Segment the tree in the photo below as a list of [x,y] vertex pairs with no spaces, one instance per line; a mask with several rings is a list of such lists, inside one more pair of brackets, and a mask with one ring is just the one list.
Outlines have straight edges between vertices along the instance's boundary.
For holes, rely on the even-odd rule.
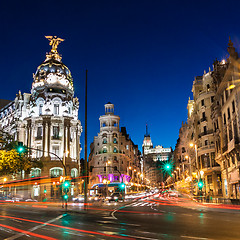
[[27,173],[29,173],[31,169],[36,167],[41,168],[43,167],[42,161],[38,159],[35,159],[28,157],[28,153],[26,152],[19,154],[16,149],[17,149],[18,143],[17,141],[14,141],[13,137],[9,134],[1,130],[0,131],[0,176],[5,175],[15,174],[24,171]]

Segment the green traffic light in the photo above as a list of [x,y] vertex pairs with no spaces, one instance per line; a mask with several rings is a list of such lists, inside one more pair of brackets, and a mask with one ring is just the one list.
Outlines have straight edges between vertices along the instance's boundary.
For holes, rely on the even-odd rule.
[[203,187],[203,182],[201,181],[198,182],[198,187],[201,188]]
[[69,182],[64,182],[63,186],[66,188],[68,188],[70,186]]
[[44,193],[47,193],[47,190],[45,188]]
[[123,183],[120,185],[121,189],[124,189],[125,188],[125,184]]
[[68,199],[68,195],[64,195],[64,199],[67,200]]

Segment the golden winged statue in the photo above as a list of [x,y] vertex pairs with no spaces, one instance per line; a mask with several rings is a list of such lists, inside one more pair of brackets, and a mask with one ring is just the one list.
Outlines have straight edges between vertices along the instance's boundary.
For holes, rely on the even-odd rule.
[[49,45],[52,46],[51,52],[53,53],[57,53],[57,48],[60,43],[64,41],[64,39],[59,38],[56,36],[45,36],[45,38],[46,38],[50,41]]

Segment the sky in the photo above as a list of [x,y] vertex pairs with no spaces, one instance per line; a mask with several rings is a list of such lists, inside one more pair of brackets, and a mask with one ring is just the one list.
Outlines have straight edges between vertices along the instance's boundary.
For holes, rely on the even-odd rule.
[[[80,102],[79,117],[84,127],[85,70],[88,69],[88,147],[100,130],[99,121],[99,116],[104,114],[104,104],[111,101],[115,106],[115,114],[120,116],[120,126],[125,126],[133,142],[138,145],[141,151],[146,122],[154,145],[160,145],[174,149],[182,122],[187,120],[187,106],[188,98],[192,96],[192,84],[195,76],[201,75],[212,66],[213,62],[216,58],[220,60],[227,57],[227,45],[230,36],[235,46],[239,52],[240,40],[239,15],[240,1],[190,1],[132,0],[60,1],[26,1],[0,1],[0,58],[1,80],[0,98],[13,100],[18,92],[30,92],[31,86],[33,80],[32,75],[40,64],[45,60],[45,54],[51,50],[48,40],[43,37],[49,35],[55,35],[66,40],[59,45],[58,51],[63,56],[62,60],[71,71],[73,77],[75,93]],[[80,142],[84,147],[84,132]],[[82,150],[81,157],[85,156]]]

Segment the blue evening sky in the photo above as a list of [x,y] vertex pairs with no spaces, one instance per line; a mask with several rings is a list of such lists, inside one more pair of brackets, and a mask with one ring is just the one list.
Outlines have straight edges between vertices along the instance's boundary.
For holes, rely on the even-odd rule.
[[[93,141],[93,137],[99,132],[99,116],[104,114],[104,104],[110,101],[115,104],[115,113],[120,116],[120,125],[125,126],[132,139],[141,148],[147,122],[154,145],[161,145],[174,148],[178,137],[178,132],[182,122],[187,120],[187,102],[190,95],[192,98],[191,87],[195,76],[202,75],[204,70],[210,68],[215,58],[222,59],[226,57],[228,40],[230,35],[235,47],[239,48],[240,30],[239,23],[240,1],[193,1],[129,0],[59,1],[3,1],[0,6],[0,24],[1,28],[0,47],[1,86],[0,93],[0,98],[13,100],[18,91],[30,92],[32,81],[32,74],[45,58],[45,53],[50,50],[49,41],[43,37],[47,35],[56,35],[66,40],[58,48],[63,57],[63,61],[71,70],[74,79],[75,95],[80,99],[80,119],[84,125],[84,97],[85,69],[88,69],[89,89],[88,124],[88,144]],[[81,138],[82,147],[84,145],[84,132]]]

